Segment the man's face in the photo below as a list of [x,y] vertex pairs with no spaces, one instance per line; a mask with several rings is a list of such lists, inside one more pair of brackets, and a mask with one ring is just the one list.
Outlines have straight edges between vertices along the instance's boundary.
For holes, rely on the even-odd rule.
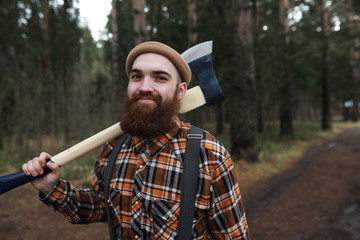
[[[187,87],[186,83],[180,81],[180,76],[174,65],[165,57],[161,55],[152,53],[146,53],[137,57],[134,62],[129,77],[129,83],[127,93],[129,98],[133,98],[135,95],[140,94],[140,97],[137,101],[145,106],[151,107],[155,107],[157,103],[153,97],[148,97],[151,96],[160,97],[164,103],[170,101],[175,97],[179,100],[183,97],[186,91]],[[177,87],[179,91],[176,91]],[[174,96],[175,92],[177,96]]]
[[166,58],[161,55],[148,53],[138,56],[134,62],[129,78],[129,83],[127,93],[127,97],[125,101],[125,111],[120,120],[123,131],[131,135],[149,139],[154,138],[169,131],[174,126],[175,122],[173,121],[179,107],[180,100],[185,94],[187,87],[186,83],[180,81],[180,76],[174,65]]

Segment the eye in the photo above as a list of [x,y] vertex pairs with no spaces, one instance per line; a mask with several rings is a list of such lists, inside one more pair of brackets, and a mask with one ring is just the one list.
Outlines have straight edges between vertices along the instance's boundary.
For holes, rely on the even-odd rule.
[[130,79],[133,80],[138,80],[142,77],[140,76],[142,75],[134,73],[130,75]]
[[156,75],[156,80],[161,81],[166,81],[169,79],[167,77],[162,75],[158,75],[157,77]]

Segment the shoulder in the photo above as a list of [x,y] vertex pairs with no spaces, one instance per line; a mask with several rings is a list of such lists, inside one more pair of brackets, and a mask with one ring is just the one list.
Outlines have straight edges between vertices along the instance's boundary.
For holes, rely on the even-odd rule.
[[201,143],[201,153],[203,165],[209,167],[208,171],[209,170],[212,171],[216,168],[218,168],[224,165],[228,165],[228,164],[232,165],[232,162],[230,154],[221,141],[220,141],[216,138],[209,132],[205,130],[204,131],[204,136]]
[[[102,178],[103,175],[107,165],[108,165],[110,159],[109,159],[111,154],[114,149],[116,142],[120,139],[118,138],[112,140],[107,142],[102,146],[99,154],[94,168],[94,172],[98,177]],[[128,135],[126,135],[124,143],[128,143],[128,142],[130,138]]]
[[99,157],[102,159],[107,158],[108,156],[111,152],[114,147],[115,143],[116,143],[116,139],[114,139],[108,142],[103,145],[100,151],[100,153]]
[[213,152],[215,154],[228,155],[229,153],[226,148],[225,148],[223,143],[216,138],[209,132],[205,130],[204,131],[204,136],[201,143],[202,147],[203,147],[209,151]]
[[[200,156],[201,166],[202,170],[207,172],[209,171],[211,172],[217,168],[225,164],[226,165],[232,162],[230,154],[226,148],[225,148],[224,144],[208,131],[202,128],[203,132],[203,137],[200,144]],[[186,123],[184,128],[186,133],[187,134],[183,137],[186,138],[186,136],[189,132],[191,124]]]
[[[195,127],[197,127],[201,128],[203,131],[203,137],[201,141],[201,148],[208,152],[210,152],[216,155],[222,156],[227,155],[225,156],[229,155],[229,153],[221,141],[220,141],[210,133],[210,132],[198,126]],[[195,126],[196,125],[192,125],[189,123],[185,122],[181,122],[181,134],[180,138],[182,138],[184,142],[185,141],[187,140],[187,135],[189,134],[191,126]]]
[[102,159],[107,159],[111,153],[115,146],[115,145],[118,141],[122,141],[124,143],[128,144],[130,140],[131,136],[127,135],[123,135],[119,137],[108,142],[103,145],[100,151],[100,153],[99,157]]

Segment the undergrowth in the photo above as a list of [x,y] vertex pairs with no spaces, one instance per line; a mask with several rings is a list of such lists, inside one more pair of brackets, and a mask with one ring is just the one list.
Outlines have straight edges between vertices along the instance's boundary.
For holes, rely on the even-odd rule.
[[[236,174],[241,187],[246,188],[251,186],[258,181],[268,178],[272,175],[290,167],[300,158],[309,147],[324,144],[324,142],[334,137],[346,129],[356,126],[360,126],[359,123],[336,121],[334,120],[331,131],[321,131],[319,123],[294,123],[294,137],[279,138],[278,126],[274,125],[267,127],[265,132],[257,135],[257,146],[259,154],[258,162],[250,163],[242,159],[233,159]],[[0,152],[0,175],[12,173],[16,171],[20,171],[23,163],[33,157],[39,155],[38,146],[32,141],[26,141],[21,146],[12,144],[10,140],[5,142],[5,147]],[[90,186],[90,180],[99,149],[97,149],[63,167],[62,178],[70,180],[75,185],[81,187],[86,187]],[[61,140],[47,137],[43,139],[41,148],[52,154],[58,153],[76,143],[66,144]],[[228,130],[227,133],[217,137],[230,152],[231,145]]]

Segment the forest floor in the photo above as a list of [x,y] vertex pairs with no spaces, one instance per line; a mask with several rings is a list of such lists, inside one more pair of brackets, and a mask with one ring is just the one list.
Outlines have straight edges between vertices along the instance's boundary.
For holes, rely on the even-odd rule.
[[[360,132],[360,128],[351,128],[320,146],[314,146],[307,150],[302,157],[293,163],[292,167],[268,179],[257,183],[250,187],[241,188],[252,239],[260,240],[265,239],[287,240],[308,239],[316,240],[329,239],[338,239],[345,240],[360,239]],[[109,239],[107,225],[102,223],[86,225],[73,225],[67,222],[65,218],[39,202],[37,198],[37,193],[32,189],[31,184],[27,184],[0,196],[0,239],[27,239],[31,240],[40,239],[59,239],[63,240],[84,239]]]
[[312,147],[288,170],[276,175],[271,178],[242,191],[251,236],[253,240],[271,239],[282,240],[351,240],[360,239],[360,128],[351,128],[322,145]]

